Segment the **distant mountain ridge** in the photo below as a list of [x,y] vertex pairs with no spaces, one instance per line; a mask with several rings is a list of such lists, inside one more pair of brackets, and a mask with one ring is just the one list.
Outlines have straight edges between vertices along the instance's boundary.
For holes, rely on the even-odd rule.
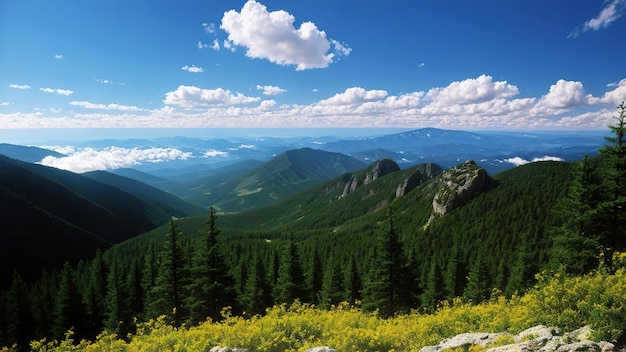
[[283,200],[321,182],[331,179],[345,173],[363,168],[365,164],[351,157],[338,153],[329,152],[308,148],[287,151],[279,155],[237,178],[226,181],[217,188],[218,197],[206,197],[207,201],[211,200],[216,207],[225,212],[238,212],[275,203],[279,200]]

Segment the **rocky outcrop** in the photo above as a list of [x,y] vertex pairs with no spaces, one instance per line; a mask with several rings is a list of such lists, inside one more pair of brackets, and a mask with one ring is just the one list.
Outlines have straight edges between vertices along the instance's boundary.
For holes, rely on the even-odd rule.
[[439,165],[431,163],[426,164],[420,164],[415,167],[415,171],[406,178],[402,184],[398,185],[396,192],[396,198],[402,197],[409,192],[427,180],[433,178],[442,172],[442,169]]
[[432,203],[433,211],[427,225],[434,219],[438,217],[442,217],[455,208],[474,198],[479,194],[489,189],[493,185],[493,181],[487,174],[485,170],[476,165],[473,160],[469,160],[464,163],[453,167],[442,173],[435,184],[436,190]]
[[357,173],[352,176],[345,185],[341,198],[344,197],[355,190],[355,189],[361,185],[366,185],[383,176],[396,171],[399,171],[400,169],[396,162],[388,158],[383,158],[374,163],[374,164],[362,172]]
[[487,352],[529,352],[533,351],[552,352],[586,351],[609,352],[618,350],[614,344],[602,341],[596,342],[589,340],[591,329],[587,326],[568,333],[563,333],[558,329],[539,325],[526,330],[516,335],[505,333],[467,333],[458,335],[442,341],[437,346],[427,346],[420,349],[420,352],[437,352],[450,349],[462,349],[466,351],[473,346],[483,346]]
[[211,347],[210,352],[246,352],[249,350],[245,348],[234,348],[218,346],[216,346],[212,348]]

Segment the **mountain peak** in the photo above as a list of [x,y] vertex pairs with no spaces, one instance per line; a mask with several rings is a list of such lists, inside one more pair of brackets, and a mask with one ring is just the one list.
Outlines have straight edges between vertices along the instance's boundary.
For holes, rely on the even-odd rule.
[[386,175],[400,170],[398,164],[390,158],[383,158],[378,160],[362,171],[354,174],[346,184],[341,197],[344,197],[361,185],[366,185],[379,178]]

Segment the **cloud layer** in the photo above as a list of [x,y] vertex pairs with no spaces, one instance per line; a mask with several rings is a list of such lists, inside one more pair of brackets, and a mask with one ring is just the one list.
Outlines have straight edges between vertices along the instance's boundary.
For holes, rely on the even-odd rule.
[[585,22],[583,25],[576,28],[570,33],[568,37],[573,38],[577,37],[581,34],[591,30],[596,31],[607,27],[624,15],[626,8],[626,0],[609,0],[605,2],[605,6],[597,16]]
[[100,170],[115,169],[134,166],[144,163],[156,163],[173,160],[185,160],[192,157],[192,153],[186,152],[173,148],[151,148],[143,149],[135,148],[131,149],[116,147],[110,147],[98,150],[93,148],[53,147],[46,147],[69,156],[59,157],[48,156],[41,160],[40,164],[79,173]]
[[[249,0],[240,11],[230,10],[224,14],[220,28],[228,33],[228,40],[223,44],[226,48],[232,44],[247,48],[246,56],[253,58],[261,58],[280,65],[295,65],[297,70],[302,70],[328,67],[333,61],[336,55],[349,55],[350,47],[335,40],[329,40],[323,30],[319,30],[313,22],[303,22],[297,29],[294,25],[295,17],[287,12],[282,10],[269,12],[265,6],[253,0]],[[332,44],[336,52],[330,52]]]
[[453,82],[447,85],[426,90],[395,94],[383,89],[369,89],[362,87],[350,87],[343,91],[308,104],[282,104],[266,97],[287,93],[285,89],[271,85],[258,85],[251,87],[249,95],[222,88],[207,89],[195,86],[181,85],[174,90],[164,93],[163,106],[155,108],[145,108],[114,103],[95,103],[87,101],[70,101],[67,109],[36,109],[29,113],[0,113],[0,123],[4,128],[89,127],[135,127],[139,128],[216,127],[401,127],[409,128],[430,127],[466,129],[545,129],[558,128],[581,129],[603,129],[612,124],[616,105],[626,99],[626,78],[608,85],[605,92],[597,97],[587,93],[582,82],[577,81],[559,80],[546,89],[543,95],[536,97],[520,97],[522,89],[507,81],[496,81],[490,75],[484,75]]

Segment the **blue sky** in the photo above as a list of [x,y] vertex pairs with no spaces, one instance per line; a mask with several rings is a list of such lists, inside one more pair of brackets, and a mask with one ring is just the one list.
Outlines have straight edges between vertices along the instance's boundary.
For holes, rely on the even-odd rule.
[[86,1],[0,0],[0,129],[55,128],[212,128],[219,127],[264,128],[335,127],[408,128],[434,127],[466,130],[605,129],[612,121],[618,103],[626,99],[626,0],[546,0],[470,1],[463,0],[339,1],[233,0],[189,1]]

